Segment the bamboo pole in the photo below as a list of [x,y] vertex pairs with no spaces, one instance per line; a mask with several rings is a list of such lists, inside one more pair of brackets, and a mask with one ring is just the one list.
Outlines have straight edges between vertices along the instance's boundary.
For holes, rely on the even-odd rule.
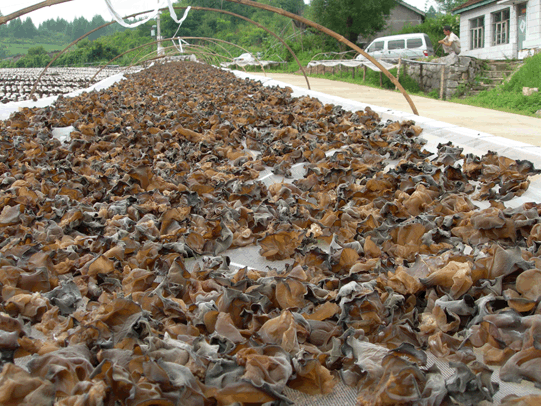
[[[128,53],[132,52],[138,49],[161,42],[177,39],[204,39],[201,37],[176,37],[172,38],[153,41],[133,48],[126,51],[118,55],[109,61],[105,65],[100,68],[90,80],[91,81],[107,66],[113,62],[117,59],[123,56]],[[249,53],[248,50],[238,45],[230,43],[228,41],[212,38],[213,41],[217,41],[227,43],[235,46],[239,48],[244,52]],[[264,73],[265,71],[263,65],[259,61],[259,63]]]
[[398,88],[406,99],[412,110],[415,115],[419,115],[417,109],[409,95],[392,74],[386,69],[375,59],[355,44],[333,31],[312,21],[297,15],[278,8],[259,3],[249,0],[225,0],[227,1],[267,10],[296,20],[317,29],[322,32],[332,37],[356,51],[360,53],[364,56],[380,69]]
[[16,18],[20,17],[24,15],[42,8],[59,4],[66,2],[73,1],[71,0],[47,0],[42,2],[25,8],[17,11],[6,16],[0,16],[0,25],[4,24]]
[[[397,80],[399,83],[400,78],[401,64],[401,59],[400,57],[398,61],[397,74]],[[397,90],[397,88],[395,85],[395,90]]]
[[[376,60],[359,47],[354,44],[342,36],[327,28],[302,17],[278,8],[255,2],[248,0],[225,0],[227,1],[250,6],[266,10],[294,19],[319,30],[320,31],[334,38],[340,42],[343,43],[364,56],[378,67],[397,87],[406,99],[414,114],[418,115],[418,111],[409,95],[396,79],[395,77]],[[47,1],[23,10],[17,12],[15,17],[9,17],[12,19],[43,7],[66,2],[72,0],[47,0]],[[148,13],[148,11],[135,14],[136,15]],[[2,24],[10,20],[4,19],[3,18]],[[35,83],[31,93],[35,90]],[[40,79],[43,74],[45,72],[41,72]]]
[[[296,61],[304,75],[309,90],[311,89],[308,78],[304,69],[293,50],[287,45],[283,39],[278,36],[273,32],[260,24],[245,17],[225,10],[221,10],[202,7],[192,7],[192,9],[218,12],[231,15],[242,19],[255,25],[269,33],[279,40],[288,50],[292,55]],[[40,74],[36,80],[30,93],[30,98],[33,94],[37,85],[50,66],[63,54],[71,47],[94,32],[115,23],[115,21],[112,21],[92,30],[75,40],[58,53],[55,56],[44,69]],[[150,13],[152,10],[140,12],[124,17],[125,18],[132,18],[142,14]],[[185,9],[188,7],[174,7],[174,9]],[[161,11],[168,10],[168,8],[164,8],[159,10]],[[266,75],[264,68],[262,68],[262,69],[266,77]],[[63,0],[67,2],[72,0]],[[45,6],[41,6],[40,8]]]
[[[305,78],[306,83],[309,90],[311,90],[310,84],[305,70],[303,66],[297,57],[295,53],[280,36],[277,35],[272,31],[258,23],[248,18],[241,15],[237,14],[224,10],[202,7],[192,7],[192,9],[198,10],[219,12],[224,14],[228,14],[246,21],[257,26],[257,27],[262,29],[277,39],[283,44],[293,57],[297,63]],[[188,7],[173,7],[176,9],[184,9]]]

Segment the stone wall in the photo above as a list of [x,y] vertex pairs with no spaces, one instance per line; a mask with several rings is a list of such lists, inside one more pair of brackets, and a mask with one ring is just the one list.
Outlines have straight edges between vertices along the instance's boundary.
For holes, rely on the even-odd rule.
[[414,80],[418,83],[423,92],[428,93],[434,90],[440,91],[442,74],[442,63],[445,70],[444,75],[443,94],[444,98],[448,99],[456,93],[459,85],[472,86],[476,76],[482,69],[482,61],[475,58],[460,56],[447,56],[447,57],[435,59],[429,63],[422,64],[411,62],[402,62],[402,69]]

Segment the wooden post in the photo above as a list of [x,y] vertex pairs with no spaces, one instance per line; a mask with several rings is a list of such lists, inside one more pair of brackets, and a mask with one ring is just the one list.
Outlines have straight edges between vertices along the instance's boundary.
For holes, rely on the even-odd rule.
[[[397,81],[401,80],[400,79],[401,62],[401,58],[400,57],[398,61],[397,74]],[[395,90],[399,89],[397,88],[399,87],[395,86]]]
[[379,76],[380,88],[384,87],[383,86],[382,77],[382,73],[381,70]]
[[367,80],[366,79],[367,67],[366,65],[363,65],[363,81]]
[[440,93],[440,99],[442,99],[444,98],[444,94],[445,70],[445,65],[441,65],[441,74]]
[[355,69],[357,68],[353,67],[352,68],[352,79],[355,79]]
[[424,88],[423,83],[423,65],[421,62],[420,67],[420,75],[419,82],[420,86],[419,86],[421,91],[425,91],[422,89]]

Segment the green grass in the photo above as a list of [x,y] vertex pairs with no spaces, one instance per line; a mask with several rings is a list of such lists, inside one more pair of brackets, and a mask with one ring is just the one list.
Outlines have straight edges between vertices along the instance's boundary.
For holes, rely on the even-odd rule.
[[536,116],[535,113],[541,109],[541,92],[534,93],[530,96],[524,96],[522,92],[523,87],[537,88],[541,90],[541,54],[538,54],[524,60],[524,64],[511,78],[505,81],[496,88],[482,92],[475,96],[467,97],[463,99],[453,98],[451,101],[463,104],[492,109],[507,112],[530,116]]
[[536,117],[535,112],[541,109],[541,95],[538,91],[530,96],[525,96],[520,92],[506,91],[499,87],[488,91],[484,91],[475,96],[466,97],[465,99],[454,98],[449,101],[453,102],[468,105],[487,108],[500,111]]
[[[511,78],[492,90],[482,91],[478,95],[459,98],[460,94],[447,101],[455,103],[480,107],[506,112],[537,117],[536,112],[541,109],[541,92],[534,93],[530,96],[523,96],[522,87],[538,87],[541,91],[541,53],[524,60],[524,65]],[[379,84],[379,73],[368,70],[366,80],[362,81],[362,71],[357,72],[353,80],[350,70],[339,72],[337,67],[335,73],[313,74],[307,76],[340,81],[377,88],[381,88]],[[439,99],[439,91],[435,90],[429,93],[423,93],[419,88],[418,84],[408,76],[400,76],[400,82],[408,94],[435,99]],[[300,72],[296,64],[290,64],[286,67],[274,68],[271,71],[287,73]],[[383,75],[383,89],[394,89],[394,86],[387,77]],[[396,69],[390,71],[396,78]]]
[[18,39],[14,40],[13,38],[0,38],[0,46],[5,46],[6,56],[8,57],[27,53],[28,49],[39,46],[42,46],[47,52],[58,51],[62,50],[67,44],[61,43],[57,41],[49,42],[42,39],[37,41]]

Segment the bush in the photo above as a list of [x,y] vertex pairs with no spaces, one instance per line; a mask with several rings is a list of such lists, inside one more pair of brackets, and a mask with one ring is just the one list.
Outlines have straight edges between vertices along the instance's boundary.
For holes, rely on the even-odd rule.
[[27,50],[27,55],[17,61],[15,64],[16,67],[45,67],[51,60],[43,46],[39,46],[37,47],[33,47]]

